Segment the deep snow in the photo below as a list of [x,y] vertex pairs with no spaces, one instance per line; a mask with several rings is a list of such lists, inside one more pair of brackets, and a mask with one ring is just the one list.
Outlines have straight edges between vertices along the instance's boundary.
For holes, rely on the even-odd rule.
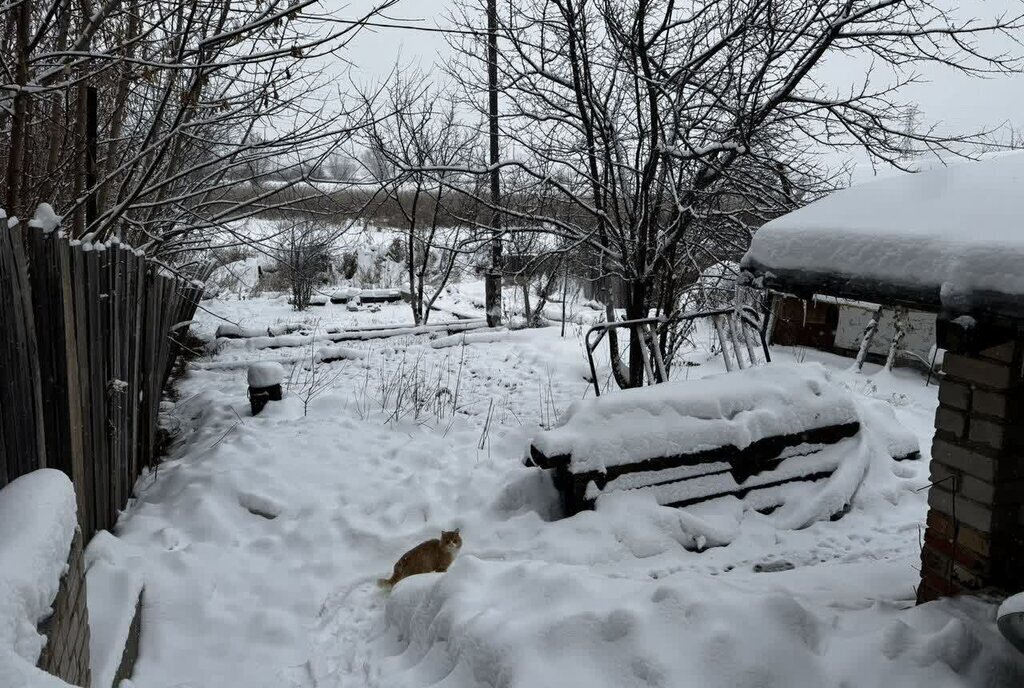
[[77,509],[73,485],[64,473],[53,469],[41,469],[15,479],[0,490],[0,686],[7,688],[66,686],[63,682],[35,668],[46,639],[37,630],[38,624],[52,612],[51,605],[57,594],[61,577],[65,571],[70,548],[77,526]]
[[[525,446],[539,428],[550,428],[571,403],[591,395],[580,326],[570,326],[562,339],[557,328],[512,333],[496,340],[434,349],[429,335],[351,342],[366,357],[323,364],[311,375],[309,346],[268,351],[229,344],[190,369],[164,422],[180,436],[169,460],[138,482],[138,498],[119,521],[119,566],[145,581],[145,622],[134,684],[140,688],[200,687],[477,686],[847,686],[1019,686],[1024,679],[1024,660],[995,630],[995,605],[977,601],[945,601],[914,607],[936,389],[913,372],[850,372],[848,359],[807,351],[775,350],[777,361],[817,360],[876,413],[892,414],[915,434],[925,460],[870,466],[847,515],[794,531],[732,499],[682,510],[666,509],[639,494],[600,501],[596,511],[553,521],[557,497],[541,471],[520,465]],[[279,300],[204,301],[204,307],[244,327],[261,328],[307,318],[324,331],[332,326],[405,325],[412,319],[405,304],[352,313],[333,303],[299,316]],[[465,547],[448,573],[411,577],[386,595],[374,584],[410,546],[452,527],[461,527]],[[245,361],[285,360],[287,395],[254,418],[247,411]],[[719,359],[709,359],[703,334],[687,358],[702,364],[676,370],[679,381],[723,372]],[[445,296],[444,305],[467,310],[475,285]],[[203,312],[200,329],[212,335],[219,319]]]

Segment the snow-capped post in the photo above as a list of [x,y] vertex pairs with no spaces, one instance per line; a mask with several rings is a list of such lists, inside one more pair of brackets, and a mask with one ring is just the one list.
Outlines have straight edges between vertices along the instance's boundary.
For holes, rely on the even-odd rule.
[[[731,342],[733,351],[738,369],[742,370],[746,367],[743,358],[739,340],[740,338],[739,333],[741,330],[737,329],[738,314],[734,313],[724,316],[728,323],[728,328],[729,338]],[[742,327],[742,321],[740,321],[739,326]]]
[[269,401],[279,401],[282,397],[282,384],[284,377],[284,368],[279,362],[257,362],[250,365],[247,372],[247,379],[249,387],[248,392],[252,413],[254,416],[259,414]]
[[715,315],[712,319],[713,324],[717,334],[719,341],[726,370],[728,372],[733,370],[732,361],[727,346],[727,339],[723,325],[719,316]]
[[907,308],[899,306],[894,309],[894,332],[885,364],[885,370],[891,371],[901,348],[902,342],[906,334],[907,314]]
[[858,371],[862,370],[865,361],[873,339],[877,331],[882,315],[882,306],[880,305],[874,313],[865,328],[860,347],[855,364]]

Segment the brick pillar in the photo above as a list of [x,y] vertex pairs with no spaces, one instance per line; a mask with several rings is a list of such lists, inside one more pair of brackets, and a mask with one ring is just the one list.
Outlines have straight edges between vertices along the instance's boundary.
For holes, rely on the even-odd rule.
[[945,375],[940,384],[932,453],[928,516],[922,559],[922,578],[917,601],[924,602],[943,596],[989,588],[1015,592],[1024,589],[1024,384],[1024,341],[1019,332],[989,329],[980,324],[958,332],[948,323],[939,329],[939,344],[950,349],[944,360]]

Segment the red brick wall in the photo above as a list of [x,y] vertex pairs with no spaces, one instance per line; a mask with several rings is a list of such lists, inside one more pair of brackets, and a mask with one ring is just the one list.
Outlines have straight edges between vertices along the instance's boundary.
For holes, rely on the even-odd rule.
[[993,587],[1012,593],[1024,589],[1024,409],[1024,341],[1017,340],[986,349],[977,354],[947,353],[944,363],[945,376],[940,384],[932,457],[928,516],[922,560],[922,580],[917,599],[923,602],[941,596]]

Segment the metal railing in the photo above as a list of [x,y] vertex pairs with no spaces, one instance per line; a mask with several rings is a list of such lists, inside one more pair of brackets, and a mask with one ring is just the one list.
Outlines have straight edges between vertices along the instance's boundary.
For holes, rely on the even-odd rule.
[[[595,351],[608,332],[614,329],[629,328],[631,337],[640,337],[645,344],[640,348],[647,379],[653,384],[668,380],[668,371],[659,344],[660,335],[669,327],[676,324],[703,318],[713,318],[719,337],[727,369],[731,370],[730,358],[726,348],[731,341],[738,368],[744,368],[738,335],[742,335],[742,340],[747,350],[748,360],[752,365],[755,360],[754,350],[748,339],[745,325],[757,332],[765,362],[771,362],[766,336],[767,319],[762,317],[752,305],[709,310],[686,312],[671,318],[657,317],[599,323],[589,328],[584,338],[595,394],[600,397],[601,391],[594,356]],[[728,320],[730,330],[732,335],[731,339],[725,335],[721,317]],[[740,333],[736,332],[738,318]]]

